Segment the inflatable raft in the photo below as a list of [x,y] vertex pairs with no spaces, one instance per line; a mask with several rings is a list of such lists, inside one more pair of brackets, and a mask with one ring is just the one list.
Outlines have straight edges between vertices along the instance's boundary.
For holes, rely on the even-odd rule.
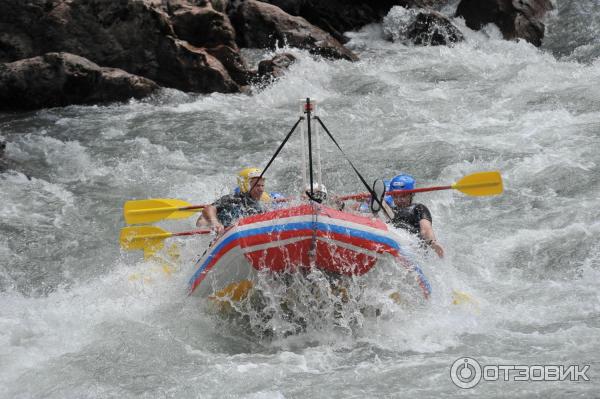
[[423,297],[427,299],[431,292],[431,287],[420,268],[406,256],[397,238],[382,221],[376,218],[340,211],[315,202],[243,218],[213,243],[203,256],[196,263],[193,275],[189,281],[189,293],[203,297],[228,296],[238,299],[262,270],[277,273],[288,271],[308,270],[314,267],[334,275],[362,276],[370,272],[382,258],[391,258],[398,267],[404,268],[418,286]]

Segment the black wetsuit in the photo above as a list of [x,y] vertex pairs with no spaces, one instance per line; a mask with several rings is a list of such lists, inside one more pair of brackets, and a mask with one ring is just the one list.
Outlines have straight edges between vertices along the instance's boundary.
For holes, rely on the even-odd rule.
[[392,223],[395,227],[405,229],[414,234],[418,234],[420,237],[420,222],[422,219],[426,219],[432,222],[432,217],[430,212],[426,206],[422,204],[416,203],[417,204],[412,204],[407,207],[400,208],[395,206],[391,207],[394,213]]
[[258,201],[252,198],[249,193],[237,193],[230,195],[225,195],[213,203],[216,208],[217,217],[224,227],[228,227],[234,223],[240,218],[261,213],[264,212],[264,208],[260,201]]

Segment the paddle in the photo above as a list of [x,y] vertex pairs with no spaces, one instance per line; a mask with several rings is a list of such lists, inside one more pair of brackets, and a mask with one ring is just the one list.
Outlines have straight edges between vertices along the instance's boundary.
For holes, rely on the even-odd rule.
[[197,230],[175,233],[166,231],[156,226],[131,226],[121,229],[120,236],[120,244],[122,248],[129,250],[143,250],[146,258],[164,247],[164,239],[171,237],[196,235],[199,234],[209,234],[212,230]]
[[135,200],[127,201],[124,205],[124,219],[127,224],[137,224],[150,223],[165,219],[171,219],[186,218],[192,216],[197,212],[201,211],[206,205],[192,205],[185,201],[174,199],[148,199],[144,200]]
[[[207,205],[192,205],[186,201],[175,199],[166,199],[161,199],[130,200],[126,202],[123,209],[125,222],[128,224],[140,224],[151,223],[165,219],[173,219],[186,218],[192,216],[196,213],[203,210]],[[291,198],[278,198],[271,201],[277,203],[289,201]]]
[[[124,217],[127,224],[137,224],[150,223],[165,219],[188,218],[208,205],[192,205],[187,202],[176,199],[147,199],[127,201],[124,206]],[[432,191],[455,189],[471,196],[483,196],[502,194],[503,186],[500,172],[494,171],[492,172],[480,172],[465,176],[457,182],[447,186],[442,186],[390,191],[385,194],[393,196]],[[368,192],[337,197],[336,200],[363,200],[372,197]],[[273,200],[273,202],[286,202],[292,198],[281,198]]]
[[[203,210],[207,205],[193,205],[185,201],[176,199],[163,199],[130,200],[126,202],[123,209],[125,222],[128,224],[140,224],[151,223],[165,219],[173,219],[186,218],[192,216],[196,213]],[[275,203],[289,201],[289,198],[280,198],[271,200]]]
[[[503,191],[502,179],[500,173],[496,171],[490,172],[480,172],[465,176],[456,182],[446,186],[442,186],[419,188],[404,190],[387,191],[385,195],[399,196],[414,193],[426,192],[453,189],[460,191],[471,196],[485,196],[501,194]],[[341,201],[350,200],[361,200],[368,199],[372,196],[368,193],[360,193],[337,197],[336,199]]]

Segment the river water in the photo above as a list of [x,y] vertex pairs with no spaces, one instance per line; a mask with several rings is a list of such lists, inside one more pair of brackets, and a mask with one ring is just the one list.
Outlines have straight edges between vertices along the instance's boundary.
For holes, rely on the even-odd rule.
[[[314,59],[307,53],[287,48],[300,59],[284,78],[254,95],[189,95],[169,89],[148,100],[105,106],[75,106],[18,114],[0,114],[0,137],[7,142],[7,156],[13,168],[0,176],[0,398],[164,397],[327,398],[472,396],[477,397],[595,397],[600,389],[600,240],[600,42],[600,11],[597,1],[560,2],[548,21],[547,39],[541,50],[523,42],[502,41],[496,28],[473,33],[457,20],[467,40],[453,47],[416,47],[382,40],[382,26],[370,26],[353,35],[349,45],[362,59],[355,63]],[[233,189],[237,170],[250,165],[264,166],[298,117],[298,101],[308,96],[318,101],[320,116],[368,180],[404,172],[417,176],[419,186],[445,185],[476,171],[501,170],[506,192],[498,197],[470,197],[457,192],[444,191],[416,196],[432,210],[435,230],[447,253],[443,261],[425,253],[415,253],[433,288],[431,300],[416,308],[388,306],[381,317],[366,317],[357,328],[341,331],[327,322],[290,336],[259,337],[207,314],[197,298],[186,296],[187,281],[193,272],[193,260],[208,245],[205,237],[175,240],[182,250],[179,260],[169,266],[144,261],[140,253],[121,253],[118,244],[122,206],[126,200],[159,197],[205,203]],[[482,381],[473,389],[460,389],[449,378],[453,361],[469,356],[483,365],[589,365],[586,381]],[[323,175],[329,191],[342,194],[363,191],[362,185],[333,146],[323,141]],[[268,190],[293,193],[299,182],[299,145],[292,140],[268,172]],[[172,232],[193,229],[193,219],[158,224]],[[464,299],[453,305],[453,292]]]

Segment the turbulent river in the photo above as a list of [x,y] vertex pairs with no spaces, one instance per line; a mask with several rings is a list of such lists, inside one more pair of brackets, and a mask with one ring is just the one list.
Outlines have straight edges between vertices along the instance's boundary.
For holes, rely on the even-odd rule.
[[[357,63],[316,59],[304,52],[286,48],[299,58],[285,77],[255,95],[189,95],[168,89],[152,99],[107,106],[74,106],[20,114],[0,114],[0,138],[7,142],[6,156],[13,168],[0,175],[0,398],[162,397],[331,398],[387,397],[500,396],[554,397],[597,396],[600,389],[600,239],[600,42],[600,10],[597,1],[560,1],[549,19],[543,48],[502,40],[496,28],[473,33],[457,20],[467,40],[453,47],[418,47],[384,41],[381,26],[370,26],[353,35],[349,46],[362,57]],[[207,203],[235,187],[235,175],[243,166],[264,166],[298,117],[299,100],[308,96],[318,101],[321,118],[368,180],[404,172],[415,175],[419,186],[445,185],[475,171],[500,170],[506,187],[503,196],[472,197],[445,190],[416,196],[432,210],[434,228],[447,253],[443,260],[419,251],[416,255],[432,286],[433,294],[427,304],[410,309],[387,304],[381,317],[366,317],[350,330],[322,321],[295,335],[266,337],[249,334],[239,325],[219,321],[185,292],[195,259],[208,244],[208,237],[178,239],[182,255],[171,268],[143,260],[140,253],[121,252],[118,243],[124,201],[145,198],[178,198],[194,203]],[[520,381],[485,378],[473,389],[459,389],[449,377],[453,361],[468,356],[483,365],[589,365],[586,381]],[[323,141],[323,176],[329,191],[341,194],[363,191],[362,185],[333,146]],[[268,190],[294,194],[299,184],[299,144],[293,138],[268,172]],[[193,218],[159,224],[173,232],[193,229]],[[453,304],[453,292],[462,293],[465,300]]]

